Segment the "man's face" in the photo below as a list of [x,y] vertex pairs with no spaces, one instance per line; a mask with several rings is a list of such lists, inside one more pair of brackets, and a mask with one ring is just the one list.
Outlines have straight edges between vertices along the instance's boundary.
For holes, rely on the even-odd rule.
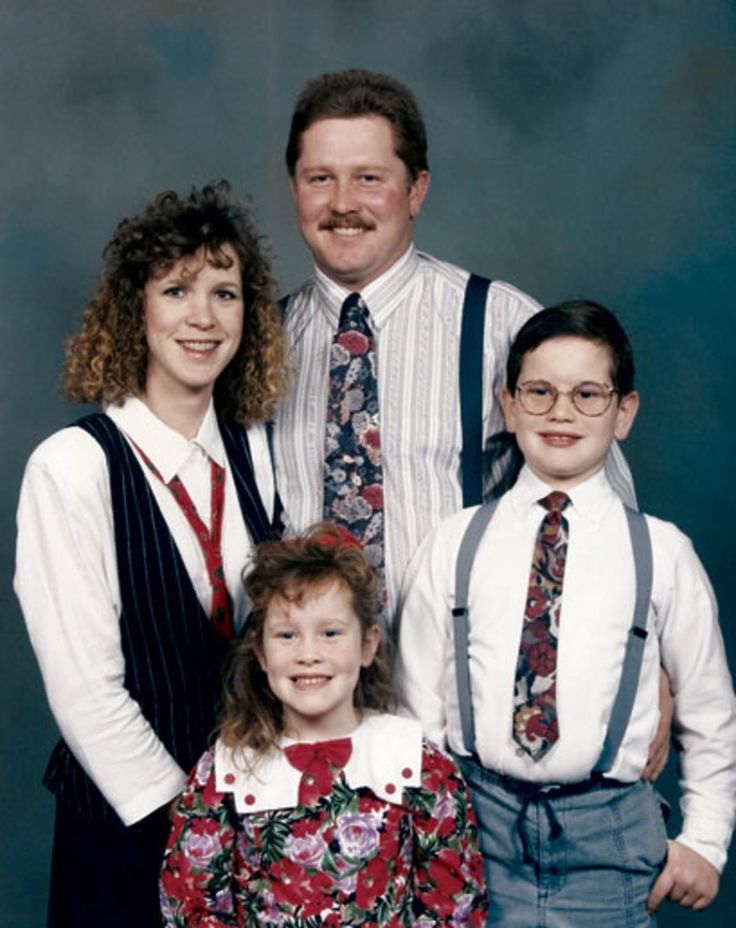
[[424,170],[412,183],[405,164],[395,153],[393,128],[388,120],[378,115],[352,118],[327,118],[313,123],[302,135],[300,156],[290,185],[295,198],[301,232],[319,268],[337,283],[353,291],[359,291],[389,268],[407,249],[413,237],[413,218],[418,215],[429,184],[429,174]]

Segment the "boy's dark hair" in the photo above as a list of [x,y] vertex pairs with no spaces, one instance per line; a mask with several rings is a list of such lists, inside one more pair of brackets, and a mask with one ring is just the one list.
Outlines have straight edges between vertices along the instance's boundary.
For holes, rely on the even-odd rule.
[[[247,747],[261,756],[276,745],[283,730],[282,706],[271,690],[267,678],[258,661],[258,651],[262,646],[265,621],[270,602],[279,597],[299,604],[335,582],[343,584],[351,593],[353,607],[360,623],[363,639],[371,628],[379,624],[380,603],[378,578],[359,543],[344,530],[328,522],[322,522],[293,539],[263,543],[257,548],[253,561],[253,569],[245,579],[245,588],[253,607],[243,638],[234,651],[226,677],[220,737],[229,747]],[[356,708],[385,712],[392,708],[394,703],[389,662],[385,645],[381,643],[371,665],[362,668],[354,697]]]
[[298,97],[292,117],[286,152],[286,162],[290,177],[294,176],[296,162],[300,156],[302,134],[316,121],[328,118],[350,118],[364,116],[379,116],[388,120],[393,128],[396,154],[406,165],[412,182],[416,180],[420,172],[428,169],[426,132],[421,113],[413,94],[402,83],[387,75],[366,70],[351,69],[339,72],[322,74],[308,82]]
[[564,302],[541,310],[527,320],[517,334],[510,348],[506,368],[506,387],[512,393],[516,390],[524,356],[548,340],[560,337],[578,337],[604,345],[610,350],[612,384],[621,398],[634,390],[634,362],[631,344],[623,328],[613,313],[601,305],[589,300],[574,300]]

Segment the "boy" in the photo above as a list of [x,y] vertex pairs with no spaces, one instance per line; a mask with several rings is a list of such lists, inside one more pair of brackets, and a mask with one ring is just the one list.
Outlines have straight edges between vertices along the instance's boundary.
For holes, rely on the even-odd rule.
[[[736,721],[735,702],[710,584],[689,542],[672,524],[627,512],[608,482],[603,467],[611,442],[627,437],[638,409],[631,344],[613,314],[593,303],[573,301],[538,312],[524,324],[511,347],[502,399],[508,430],[515,435],[526,462],[516,484],[500,501],[485,529],[480,519],[467,600],[468,641],[454,645],[466,614],[455,600],[455,569],[461,542],[476,510],[465,510],[442,523],[422,544],[407,575],[399,624],[399,676],[404,704],[423,722],[427,736],[455,751],[472,789],[480,824],[491,906],[487,925],[529,926],[651,926],[663,897],[700,910],[714,899],[733,825],[736,784]],[[668,843],[658,797],[640,778],[658,715],[657,683],[660,660],[670,678],[675,703],[675,726],[682,750],[682,834]],[[640,646],[641,666],[624,657],[629,639]],[[648,591],[645,565],[648,554],[654,562]],[[635,613],[638,592],[643,606]]]

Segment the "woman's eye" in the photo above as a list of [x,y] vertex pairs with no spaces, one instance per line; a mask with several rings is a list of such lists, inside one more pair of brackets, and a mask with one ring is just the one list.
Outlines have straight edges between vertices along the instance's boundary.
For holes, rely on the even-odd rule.
[[227,301],[232,301],[238,299],[238,293],[232,290],[226,289],[221,289],[216,292],[217,298]]
[[171,285],[165,288],[164,293],[167,296],[176,297],[181,296],[185,292],[183,287],[179,285]]

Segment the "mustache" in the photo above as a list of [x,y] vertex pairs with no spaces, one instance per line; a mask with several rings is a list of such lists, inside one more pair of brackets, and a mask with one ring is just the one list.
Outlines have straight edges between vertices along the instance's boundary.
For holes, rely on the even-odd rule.
[[354,229],[371,230],[375,229],[375,225],[359,216],[332,216],[319,223],[318,229],[323,230],[330,230],[338,228],[347,229]]

